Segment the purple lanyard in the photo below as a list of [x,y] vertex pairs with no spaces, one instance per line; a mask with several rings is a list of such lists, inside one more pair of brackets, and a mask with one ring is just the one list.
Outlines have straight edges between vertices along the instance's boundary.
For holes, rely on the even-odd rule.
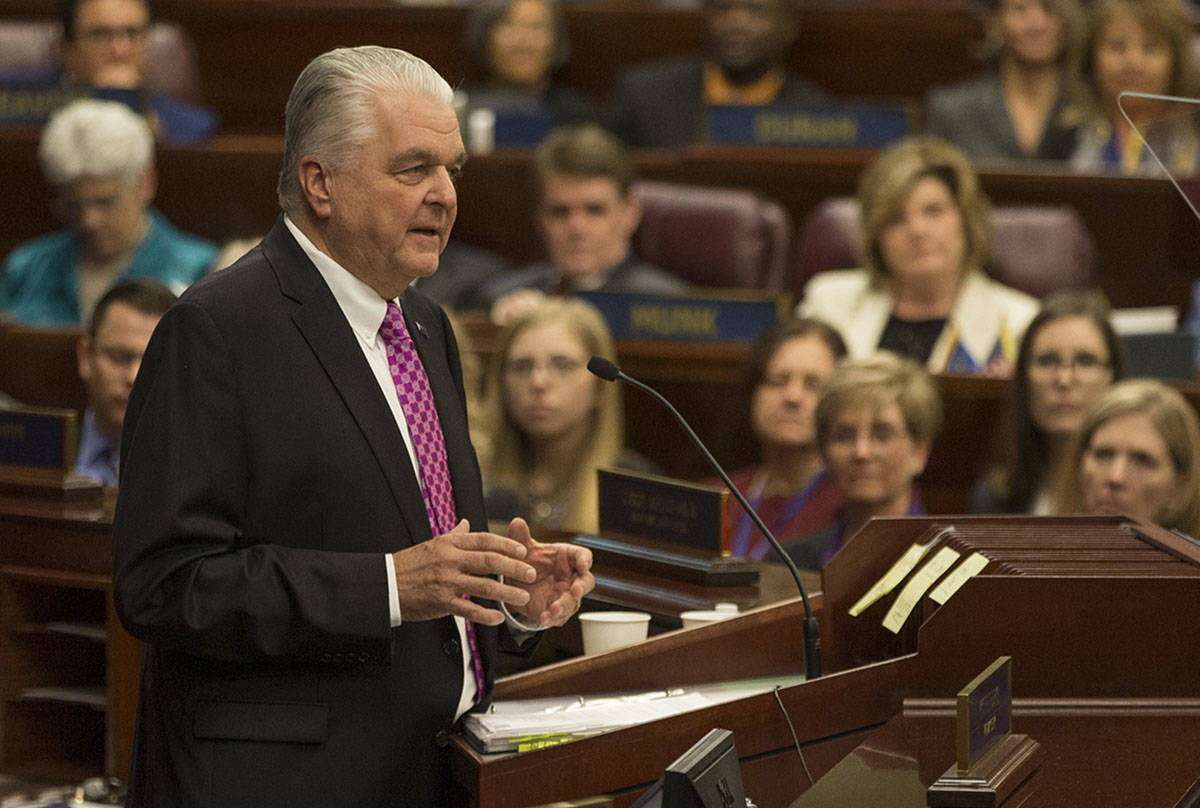
[[[769,527],[776,534],[796,517],[817,489],[825,480],[826,472],[823,468],[811,481],[808,485],[790,499],[775,524]],[[755,523],[748,513],[743,513],[738,525],[732,547],[732,555],[750,558],[750,536]],[[766,482],[749,502],[753,510],[758,511],[762,498],[762,490]],[[760,542],[755,542],[755,549],[767,539],[760,537]]]

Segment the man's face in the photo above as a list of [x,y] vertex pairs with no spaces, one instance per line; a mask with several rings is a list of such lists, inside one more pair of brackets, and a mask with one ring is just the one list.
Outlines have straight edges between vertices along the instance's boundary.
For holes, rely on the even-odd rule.
[[148,60],[149,11],[142,0],[86,0],[78,5],[76,13],[74,39],[64,43],[64,58],[68,71],[75,82],[91,86],[130,89],[140,88],[145,82]]
[[62,187],[56,204],[63,219],[79,233],[82,255],[95,260],[108,260],[120,255],[134,246],[142,233],[142,225],[146,210],[153,196],[154,183],[153,172],[148,171],[133,185],[118,177],[83,177]]
[[640,219],[640,206],[632,198],[622,195],[616,183],[605,177],[576,177],[550,174],[543,180],[538,222],[549,260],[564,277],[585,277],[608,271],[624,260],[630,252],[631,239]]
[[159,318],[142,312],[123,302],[114,302],[107,309],[94,337],[85,336],[80,339],[78,350],[79,374],[86,386],[90,406],[95,412],[97,425],[101,432],[113,440],[119,439],[128,399],[144,353]]
[[790,0],[711,0],[707,7],[708,33],[712,58],[733,78],[755,79],[770,68],[783,63],[788,49],[796,37],[797,29],[794,19],[785,5]]
[[432,275],[436,271],[440,253],[447,243],[457,212],[456,182],[466,156],[453,107],[423,95],[391,92],[378,95],[374,102],[375,136],[360,149],[348,169],[327,172],[328,201],[314,210],[318,218],[327,219],[324,241],[332,257],[386,299],[397,296],[416,278]]

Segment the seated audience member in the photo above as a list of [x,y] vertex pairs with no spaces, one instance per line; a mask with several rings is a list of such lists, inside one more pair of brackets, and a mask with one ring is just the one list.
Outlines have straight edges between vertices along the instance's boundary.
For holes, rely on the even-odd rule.
[[1063,464],[1056,501],[1056,513],[1119,513],[1200,537],[1200,429],[1195,411],[1179,392],[1157,381],[1140,379],[1118,383],[1108,390],[1085,415],[1077,439]]
[[437,273],[416,279],[414,285],[445,308],[457,311],[482,308],[484,304],[479,295],[480,288],[511,271],[511,264],[506,258],[489,250],[457,240],[452,236],[439,257]]
[[996,463],[973,489],[970,510],[976,513],[1050,513],[1057,466],[1078,429],[1084,414],[1112,383],[1123,377],[1123,357],[1120,343],[1109,321],[1109,304],[1100,292],[1064,292],[1048,297],[1024,334],[1018,351],[1013,380],[1004,419],[994,437]]
[[[761,463],[732,473],[731,478],[778,540],[784,545],[833,524],[839,501],[816,445],[814,414],[820,386],[833,372],[836,362],[846,355],[845,344],[835,329],[815,319],[789,318],[780,321],[757,340],[751,352],[748,379],[751,428],[761,447]],[[735,500],[731,503],[734,528],[732,553],[756,561],[770,556],[770,544]]]
[[[144,95],[149,65],[148,42],[152,17],[152,4],[147,0],[60,0],[60,13],[63,26],[63,83],[106,90],[136,90]],[[200,140],[213,134],[218,126],[215,112],[165,95],[154,94],[142,99],[142,109],[149,114],[155,131],[167,142],[186,142]]]
[[0,306],[18,323],[35,326],[78,326],[89,319],[96,301],[116,281],[127,276],[157,279],[178,293],[204,274],[218,253],[214,244],[179,231],[151,206],[156,190],[153,137],[144,119],[117,102],[83,100],[67,105],[52,116],[42,134],[38,156],[46,178],[56,191],[58,212],[69,228],[19,245],[7,256],[0,285]]
[[[1194,59],[1192,14],[1182,0],[1095,0],[1088,9],[1079,80],[1069,113],[1079,126],[1078,144],[1070,163],[1078,170],[1133,174],[1161,172],[1143,137],[1167,169],[1177,176],[1193,174],[1197,170],[1200,139],[1192,116],[1176,114],[1179,107],[1169,102],[1127,96],[1118,103],[1118,95],[1125,91],[1195,98],[1200,91],[1200,79]],[[1122,107],[1141,133],[1135,132],[1121,111]]]
[[176,295],[157,281],[146,279],[132,279],[115,284],[98,302],[85,335],[80,338],[77,349],[79,374],[87,390],[88,406],[83,419],[76,461],[76,473],[91,477],[108,486],[116,486],[121,442],[121,433],[126,407],[143,355],[159,319],[175,303]]
[[619,385],[604,382],[586,370],[587,360],[594,355],[616,360],[612,341],[602,316],[591,305],[573,299],[553,299],[528,308],[502,332],[485,376],[483,421],[486,437],[478,443],[489,520],[507,520],[514,516],[524,516],[535,531],[594,531],[598,528],[596,469],[604,467],[651,471],[646,461],[624,449],[624,428]]
[[797,11],[790,0],[705,0],[707,47],[706,53],[631,67],[620,79],[609,114],[610,126],[631,148],[677,148],[708,140],[707,107],[714,105],[778,106],[797,107],[818,105],[827,101],[824,93],[788,69],[788,54],[798,35]]
[[565,25],[557,0],[486,0],[470,11],[466,25],[465,38],[469,54],[483,77],[481,82],[464,85],[467,113],[478,108],[548,113],[552,126],[597,121],[598,113],[588,98],[555,78],[555,74],[566,64],[570,54]]
[[991,249],[990,207],[974,170],[963,153],[941,139],[925,136],[905,139],[876,158],[860,177],[858,197],[862,209],[858,248],[865,268],[820,272],[807,283],[799,312],[838,325],[852,357],[866,356],[877,350],[887,350],[925,364],[931,372],[976,373],[1007,373],[1019,338],[1039,307],[1034,298],[990,279],[983,270]]
[[632,238],[640,221],[641,207],[630,191],[635,175],[628,155],[622,143],[597,125],[582,124],[558,128],[538,147],[533,161],[538,197],[536,222],[548,260],[502,275],[482,284],[477,294],[483,303],[491,306],[493,319],[502,324],[524,308],[548,294],[568,294],[578,290],[669,295],[685,292],[687,283],[663,270],[638,260],[632,250]]
[[933,90],[928,96],[924,131],[955,144],[976,162],[1026,159],[1027,158],[1069,160],[1074,148],[1074,131],[1062,122],[1070,76],[1075,67],[1083,14],[1077,0],[990,0],[988,32],[997,49],[990,67],[980,75],[957,84]]
[[884,351],[868,358],[843,360],[823,385],[816,409],[816,438],[829,475],[843,503],[833,524],[786,548],[798,567],[821,570],[838,549],[871,518],[925,514],[914,480],[922,472],[942,420],[942,402],[932,378],[917,364]]

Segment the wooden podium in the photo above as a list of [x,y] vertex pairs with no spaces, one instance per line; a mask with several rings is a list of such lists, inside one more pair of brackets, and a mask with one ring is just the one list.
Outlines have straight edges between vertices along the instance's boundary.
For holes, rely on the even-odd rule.
[[[1120,517],[1052,518],[1010,517],[924,517],[874,521],[850,541],[826,568],[819,608],[826,677],[779,690],[817,784],[810,789],[781,708],[771,693],[524,754],[479,755],[461,738],[454,739],[456,776],[479,808],[516,808],[600,794],[610,795],[616,808],[629,805],[680,754],[715,725],[734,731],[747,794],[762,808],[789,806],[925,806],[925,791],[954,761],[954,694],[1001,654],[1013,657],[1014,731],[1028,734],[1044,747],[1044,762],[1003,805],[1042,806],[1176,806],[1200,776],[1200,676],[1200,546],[1187,538]],[[497,699],[656,688],[803,672],[799,599],[750,611],[729,621],[652,638],[636,646],[558,664],[498,681]],[[896,595],[894,591],[854,619],[846,612],[910,544],[932,542],[927,558],[942,547],[985,554],[989,564],[941,607],[924,597],[896,635],[879,625]]]

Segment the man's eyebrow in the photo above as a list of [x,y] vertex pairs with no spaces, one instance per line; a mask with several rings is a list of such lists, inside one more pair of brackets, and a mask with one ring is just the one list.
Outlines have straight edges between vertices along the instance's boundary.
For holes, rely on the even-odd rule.
[[[441,159],[434,152],[420,148],[412,148],[393,156],[388,162],[388,170],[394,171],[418,164],[427,164],[436,165],[441,164]],[[466,161],[466,151],[461,151],[447,164],[460,169]]]

